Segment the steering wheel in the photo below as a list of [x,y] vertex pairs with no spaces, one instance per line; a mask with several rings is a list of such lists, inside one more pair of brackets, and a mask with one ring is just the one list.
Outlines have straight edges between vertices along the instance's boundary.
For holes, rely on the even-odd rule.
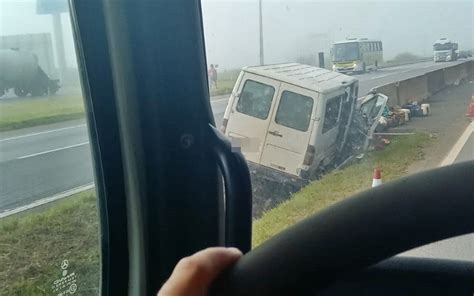
[[402,178],[358,194],[305,219],[270,239],[258,247],[245,254],[238,262],[215,282],[212,291],[216,295],[306,295],[315,292],[348,273],[360,270],[407,250],[433,242],[451,237],[474,232],[474,161],[467,162],[429,171]]

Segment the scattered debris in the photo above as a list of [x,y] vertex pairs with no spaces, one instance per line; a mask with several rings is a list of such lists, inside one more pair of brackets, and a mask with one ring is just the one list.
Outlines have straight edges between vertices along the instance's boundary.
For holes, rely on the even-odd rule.
[[416,101],[414,102],[408,103],[402,106],[403,109],[407,109],[410,110],[410,115],[413,117],[419,117],[423,116],[423,111],[420,105]]

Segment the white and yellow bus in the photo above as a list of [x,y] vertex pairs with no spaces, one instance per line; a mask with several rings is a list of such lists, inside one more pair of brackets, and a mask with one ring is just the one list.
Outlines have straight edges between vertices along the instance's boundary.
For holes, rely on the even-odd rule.
[[383,48],[381,40],[372,40],[365,38],[360,39],[350,39],[334,43],[331,51],[332,55],[333,72],[334,71],[345,73],[363,73],[369,70],[377,69],[383,62]]

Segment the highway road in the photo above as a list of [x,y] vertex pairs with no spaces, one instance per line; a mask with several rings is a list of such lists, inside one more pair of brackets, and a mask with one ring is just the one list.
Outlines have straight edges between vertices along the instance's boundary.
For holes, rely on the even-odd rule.
[[[438,258],[457,260],[461,260],[474,261],[474,234],[467,234],[437,242],[406,252],[401,255],[406,256]],[[452,149],[447,158],[454,152],[452,159],[441,165],[448,165],[451,163],[458,163],[471,160],[474,160],[474,122],[471,122]],[[474,172],[472,172],[472,178],[474,181]]]
[[[19,207],[27,205],[33,202],[71,189],[93,183],[93,174],[87,130],[84,121],[79,120],[0,133],[0,213]],[[372,87],[418,75],[430,71],[463,62],[459,61],[450,63],[440,63],[426,62],[382,69],[365,74],[355,75],[360,81],[359,94],[367,93]],[[223,115],[227,104],[227,96],[212,99],[211,103],[217,127],[221,124]]]

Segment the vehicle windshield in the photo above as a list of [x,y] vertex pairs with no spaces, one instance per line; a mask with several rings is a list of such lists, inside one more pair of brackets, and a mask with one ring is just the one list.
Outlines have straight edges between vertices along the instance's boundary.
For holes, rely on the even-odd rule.
[[[372,5],[368,2],[274,1],[202,1],[208,71],[212,74],[211,64],[218,64],[216,82],[213,74],[209,78],[210,101],[216,123],[230,140],[237,138],[250,168],[253,187],[253,248],[289,226],[354,194],[377,185],[379,181],[373,180],[374,168],[381,168],[382,183],[429,169],[473,158],[474,136],[460,136],[470,131],[465,116],[474,89],[465,67],[466,59],[440,63],[433,59],[433,40],[439,39],[439,32],[455,37],[461,51],[471,49],[474,41],[472,17],[473,4],[467,1],[453,7],[447,0],[433,5],[417,2],[394,2],[378,1],[382,5]],[[429,256],[473,261],[474,234],[457,240],[455,253],[442,246],[408,252],[403,255]],[[333,67],[333,63],[350,63],[349,67]],[[450,68],[448,75],[439,76],[443,68]],[[356,71],[340,73],[335,72],[345,68]],[[403,19],[403,22],[391,23],[388,19]],[[459,25],[451,26],[454,14]],[[460,138],[468,140],[456,146]],[[347,39],[368,40],[361,43]],[[403,43],[399,40],[403,31]],[[357,67],[351,64],[358,60]]]
[[[239,138],[251,174],[253,194],[252,248],[256,247],[290,226],[355,194],[387,182],[423,171],[474,159],[474,123],[467,119],[474,117],[471,99],[474,93],[472,58],[458,58],[454,55],[446,62],[432,56],[434,51],[451,49],[451,44],[432,44],[445,35],[464,52],[474,51],[474,2],[385,1],[366,2],[362,1],[274,0],[201,0],[201,4],[207,66],[202,65],[201,73],[208,73],[209,101],[216,125],[230,142]],[[101,222],[98,214],[94,164],[91,152],[94,142],[90,135],[84,107],[85,92],[81,88],[80,62],[83,57],[78,53],[67,0],[0,0],[0,295],[99,295],[101,279]],[[408,252],[403,255],[454,259],[474,261],[474,233],[453,240]],[[188,71],[188,63],[199,63],[178,56],[164,68],[175,73]],[[333,62],[351,62],[359,60],[356,72],[339,73]],[[159,1],[141,0],[153,10],[160,9]],[[141,68],[133,66],[133,79],[141,79]],[[363,106],[365,98],[373,93],[381,95]],[[359,51],[359,43],[350,40],[363,40],[363,55]],[[375,168],[381,170],[381,179],[374,179]],[[182,30],[177,23],[168,30]],[[196,118],[209,118],[204,114],[196,114]],[[160,43],[160,35],[150,42]],[[144,42],[130,47],[147,46]],[[199,26],[201,19],[192,19]],[[102,87],[102,80],[93,82]],[[155,28],[142,28],[147,32]]]
[[353,43],[349,43],[335,44],[334,47],[333,51],[334,57],[333,61],[335,62],[348,61],[354,61],[359,59],[359,44],[355,42],[351,42]]
[[434,44],[433,48],[435,48],[433,49],[437,51],[446,50],[451,50],[452,48],[452,44],[450,43],[446,43],[444,44]]

